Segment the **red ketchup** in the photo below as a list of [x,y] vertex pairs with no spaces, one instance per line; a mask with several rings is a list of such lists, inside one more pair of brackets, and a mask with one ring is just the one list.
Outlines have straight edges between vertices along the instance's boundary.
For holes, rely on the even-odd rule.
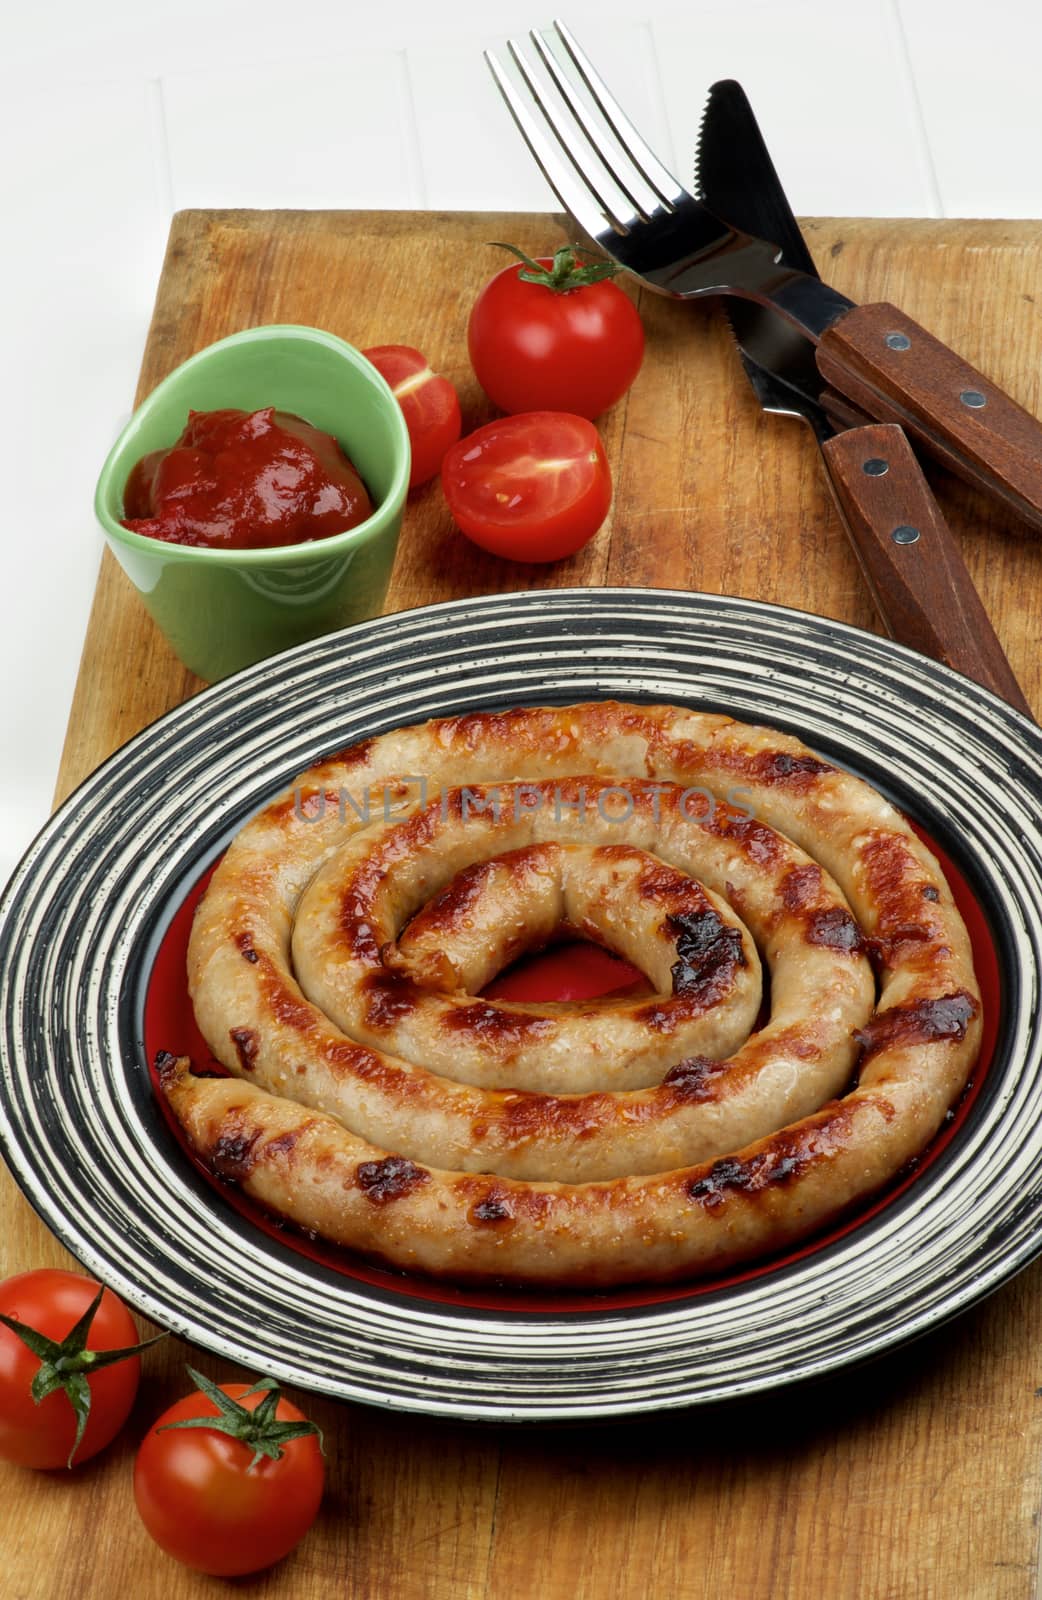
[[225,549],[263,549],[323,539],[353,527],[371,516],[372,506],[364,484],[334,438],[295,416],[270,407],[250,413],[240,410],[190,411],[184,432],[174,445],[147,455],[132,468],[125,490],[123,527],[169,543]]

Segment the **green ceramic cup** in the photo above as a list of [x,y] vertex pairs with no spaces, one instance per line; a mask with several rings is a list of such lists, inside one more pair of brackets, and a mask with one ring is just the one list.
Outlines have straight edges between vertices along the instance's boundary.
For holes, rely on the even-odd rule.
[[[410,470],[410,446],[402,413],[383,377],[356,349],[327,332],[303,326],[281,325],[250,328],[203,349],[168,376],[138,408],[106,459],[97,487],[94,509],[112,551],[181,661],[199,677],[212,681],[289,646],[378,614],[386,594],[401,524]],[[368,520],[345,532],[319,541],[264,550],[227,550],[179,546],[142,536],[121,526],[124,488],[131,469],[147,453],[174,443],[184,428],[189,410],[256,409],[269,406],[296,414],[337,438],[365,482],[376,510]]]

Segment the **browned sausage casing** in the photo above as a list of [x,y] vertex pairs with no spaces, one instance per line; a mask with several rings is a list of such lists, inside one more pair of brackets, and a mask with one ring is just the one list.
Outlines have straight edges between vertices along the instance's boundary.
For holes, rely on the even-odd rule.
[[[316,767],[244,828],[218,868],[196,916],[188,958],[193,1002],[207,1043],[239,1080],[198,1079],[168,1060],[165,1091],[195,1150],[271,1209],[337,1242],[406,1266],[450,1276],[593,1284],[689,1276],[774,1250],[813,1231],[880,1187],[927,1144],[965,1084],[979,1045],[980,1005],[967,936],[938,865],[897,812],[873,790],[781,733],[675,707],[601,703],[451,718],[377,737]],[[497,968],[563,925],[622,953],[647,974],[652,993],[570,1007],[489,1003],[477,993]],[[770,1017],[755,1031],[760,958],[770,974]],[[881,971],[878,996],[865,949]]]

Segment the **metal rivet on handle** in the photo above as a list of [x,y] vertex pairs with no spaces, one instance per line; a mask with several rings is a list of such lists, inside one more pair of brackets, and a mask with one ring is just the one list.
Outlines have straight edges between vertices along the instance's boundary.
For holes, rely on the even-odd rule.
[[960,398],[961,402],[968,407],[974,409],[978,409],[983,408],[986,404],[986,398],[981,392],[974,390],[966,390],[961,393]]
[[891,332],[885,336],[885,343],[891,349],[900,351],[907,350],[910,346],[911,341],[905,334],[897,332]]
[[921,535],[919,529],[910,525],[899,525],[894,528],[891,537],[893,542],[899,545],[911,545],[918,541]]
[[862,471],[866,475],[874,477],[878,477],[886,474],[889,469],[889,464],[886,460],[879,458],[870,458],[863,463]]

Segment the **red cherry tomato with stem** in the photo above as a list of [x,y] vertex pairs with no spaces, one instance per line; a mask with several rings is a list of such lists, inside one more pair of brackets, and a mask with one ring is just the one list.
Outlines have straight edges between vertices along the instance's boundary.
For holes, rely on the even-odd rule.
[[134,1491],[137,1508],[150,1535],[166,1553],[193,1569],[217,1576],[236,1576],[259,1571],[282,1559],[300,1542],[316,1518],[324,1487],[324,1467],[319,1430],[282,1396],[275,1382],[215,1384],[191,1368],[187,1369],[198,1389],[165,1411],[143,1440],[135,1462]]
[[574,415],[544,411],[505,417],[488,424],[463,439],[447,453],[442,466],[442,484],[452,516],[462,531],[473,541],[494,554],[525,562],[549,562],[574,553],[593,537],[608,515],[612,491],[609,465],[596,428],[587,419]]
[[488,283],[475,302],[468,324],[468,348],[473,369],[483,389],[496,406],[508,413],[547,410],[575,413],[592,420],[618,401],[637,377],[644,353],[644,331],[634,302],[610,279],[616,268],[609,262],[582,259],[572,247],[561,248],[553,257],[534,260],[508,245],[521,262],[507,267]]
[[0,1284],[0,1457],[21,1465],[45,1470],[84,1462],[109,1444],[125,1423],[136,1396],[140,1374],[139,1352],[165,1334],[141,1343],[130,1313],[116,1295],[83,1275],[68,1270],[41,1268],[8,1278]]
[[459,400],[454,386],[448,379],[432,370],[425,355],[410,346],[388,345],[369,349],[362,352],[387,381],[401,408],[410,437],[412,459],[410,488],[426,483],[437,474],[446,450],[459,438],[462,424]]

